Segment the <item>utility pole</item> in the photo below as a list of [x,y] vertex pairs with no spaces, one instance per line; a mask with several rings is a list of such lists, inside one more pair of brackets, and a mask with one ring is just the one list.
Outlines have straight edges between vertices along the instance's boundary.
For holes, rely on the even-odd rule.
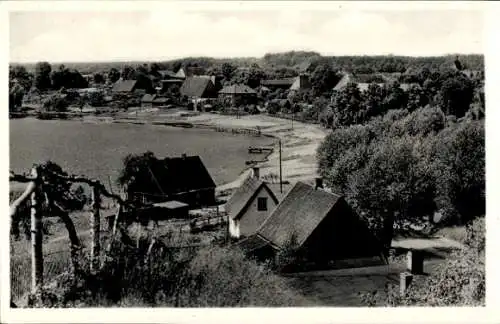
[[279,167],[280,189],[280,193],[283,193],[282,184],[282,154],[281,139],[279,139]]

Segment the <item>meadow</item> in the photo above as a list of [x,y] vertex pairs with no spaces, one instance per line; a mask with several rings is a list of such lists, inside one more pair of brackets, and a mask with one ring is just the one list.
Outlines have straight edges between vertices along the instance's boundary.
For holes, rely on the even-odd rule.
[[114,190],[118,189],[115,181],[121,169],[123,157],[130,153],[142,153],[149,150],[159,157],[178,156],[184,153],[188,155],[200,155],[217,185],[233,181],[246,168],[245,161],[256,158],[247,153],[248,146],[273,145],[273,139],[266,137],[253,137],[235,134],[217,132],[206,129],[183,129],[165,126],[122,124],[96,124],[77,121],[44,121],[28,118],[15,120],[10,120],[10,169],[19,172],[28,171],[34,163],[50,160],[58,164],[67,172],[73,174],[82,174],[99,179],[108,186],[111,180]]

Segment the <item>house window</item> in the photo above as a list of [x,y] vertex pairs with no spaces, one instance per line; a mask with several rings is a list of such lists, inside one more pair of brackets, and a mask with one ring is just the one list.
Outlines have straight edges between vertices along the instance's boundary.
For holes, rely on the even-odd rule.
[[259,197],[257,202],[258,204],[258,211],[267,211],[267,198],[263,197]]

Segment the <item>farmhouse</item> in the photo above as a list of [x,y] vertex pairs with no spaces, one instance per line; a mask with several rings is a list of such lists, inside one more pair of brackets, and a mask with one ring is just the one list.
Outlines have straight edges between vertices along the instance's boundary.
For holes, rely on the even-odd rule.
[[183,83],[180,89],[180,94],[189,98],[189,99],[212,98],[216,98],[217,94],[214,83],[210,78],[196,76],[194,77],[188,77]]
[[361,219],[356,216],[344,199],[340,196],[322,189],[322,181],[318,179],[315,187],[301,182],[296,183],[272,213],[259,228],[255,234],[240,242],[239,245],[246,253],[254,255],[260,258],[271,258],[276,255],[276,251],[284,249],[293,237],[297,248],[307,261],[316,265],[327,265],[337,261],[349,259],[375,259],[379,262],[385,262],[382,246]]
[[131,199],[153,203],[157,203],[172,200],[176,200],[189,205],[191,209],[202,206],[212,206],[215,202],[215,191],[216,185],[199,156],[189,156],[183,155],[180,157],[166,158],[157,162],[150,166],[150,178],[144,177],[127,188],[127,194]]
[[219,91],[219,98],[222,100],[229,100],[233,106],[237,106],[243,104],[254,104],[256,101],[257,95],[256,91],[245,85],[241,84],[236,84],[238,85],[233,85],[225,87]]
[[263,223],[278,204],[278,199],[266,182],[259,179],[259,169],[255,167],[253,176],[249,177],[245,181],[234,193],[225,205],[225,210],[227,211],[229,220],[229,235],[236,239],[254,234],[259,227]]

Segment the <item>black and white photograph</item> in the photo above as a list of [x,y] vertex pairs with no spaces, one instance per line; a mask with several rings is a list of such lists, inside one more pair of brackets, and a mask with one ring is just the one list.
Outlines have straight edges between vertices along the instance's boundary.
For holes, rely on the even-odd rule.
[[8,137],[9,217],[3,217],[7,263],[2,262],[2,278],[7,275],[8,289],[2,301],[10,311],[43,309],[216,308],[324,308],[479,307],[490,306],[486,301],[486,151],[485,128],[487,76],[485,24],[486,5],[479,2],[433,4],[416,1],[402,5],[378,2],[353,5],[333,2],[210,2],[42,1],[38,6],[29,2],[5,9],[7,35],[4,82],[8,87],[8,120],[4,128]]

